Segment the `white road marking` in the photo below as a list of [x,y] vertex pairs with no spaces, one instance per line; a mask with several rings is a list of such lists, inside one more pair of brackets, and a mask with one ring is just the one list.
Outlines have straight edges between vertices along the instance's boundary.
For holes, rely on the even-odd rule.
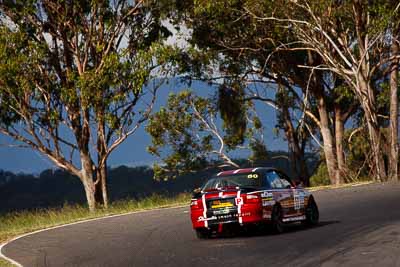
[[111,218],[119,217],[133,214],[150,212],[153,211],[165,210],[182,208],[185,207],[189,207],[189,205],[182,205],[173,207],[166,208],[162,208],[146,210],[129,212],[121,214],[110,215],[102,217],[84,220],[76,222],[66,224],[52,227],[35,231],[30,233],[23,234],[16,237],[7,242],[0,244],[0,258],[2,258],[10,262],[18,267],[23,267],[23,265],[12,259],[3,254],[2,249],[7,245],[19,239],[39,233],[52,230],[69,226],[88,222]]

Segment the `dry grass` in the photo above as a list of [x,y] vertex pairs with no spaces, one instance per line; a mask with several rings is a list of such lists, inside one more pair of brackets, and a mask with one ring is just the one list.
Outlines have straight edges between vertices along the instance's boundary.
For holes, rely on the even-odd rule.
[[57,209],[45,209],[41,210],[17,212],[4,215],[0,217],[0,244],[9,240],[16,236],[26,233],[38,230],[65,224],[83,220],[97,218],[106,216],[126,213],[136,211],[177,206],[190,203],[189,202],[191,195],[187,193],[184,193],[174,197],[169,198],[158,195],[153,195],[138,201],[132,200],[128,200],[113,202],[108,210],[99,209],[93,213],[89,212],[86,206],[78,205],[64,205],[64,207]]

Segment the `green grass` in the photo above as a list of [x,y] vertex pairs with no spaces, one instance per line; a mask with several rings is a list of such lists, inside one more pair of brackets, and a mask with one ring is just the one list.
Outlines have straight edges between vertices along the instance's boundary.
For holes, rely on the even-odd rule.
[[170,198],[157,195],[153,195],[138,201],[132,200],[126,200],[114,202],[111,204],[108,210],[98,209],[96,212],[90,213],[86,206],[78,205],[64,205],[64,207],[57,209],[48,209],[17,212],[4,215],[0,217],[0,244],[9,240],[16,236],[38,230],[88,219],[103,217],[109,215],[121,214],[134,211],[146,210],[150,209],[177,206],[189,203],[191,196],[189,193],[182,193],[175,197]]
[[0,259],[0,267],[14,267],[14,265],[7,261],[1,258]]

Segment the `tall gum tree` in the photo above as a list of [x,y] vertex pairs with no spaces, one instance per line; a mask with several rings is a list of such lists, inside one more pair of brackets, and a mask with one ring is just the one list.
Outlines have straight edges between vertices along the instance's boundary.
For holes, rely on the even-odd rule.
[[[270,36],[276,34],[276,38],[280,38],[286,42],[290,38],[286,31],[279,32],[269,25],[265,27],[258,27],[250,17],[242,17],[244,1],[198,1],[181,3],[173,1],[167,1],[173,6],[172,17],[177,20],[177,26],[182,23],[192,31],[189,42],[197,51],[191,54],[192,60],[188,65],[188,72],[193,77],[211,82],[222,80],[229,84],[236,80],[241,82],[245,101],[260,101],[278,111],[278,128],[282,130],[287,140],[293,168],[295,172],[304,183],[308,183],[309,173],[304,151],[305,146],[309,144],[310,136],[307,130],[303,127],[305,123],[309,123],[309,117],[303,118],[301,123],[293,119],[293,110],[302,111],[301,105],[302,99],[298,97],[298,93],[293,89],[294,85],[285,74],[296,72],[292,68],[296,64],[289,64],[297,60],[302,61],[302,55],[283,55],[276,52],[271,59],[272,64],[265,64],[266,60],[270,55],[271,49],[274,45]],[[277,101],[268,96],[274,93],[281,96],[282,102]],[[287,98],[280,92],[279,88],[288,88]],[[307,79],[303,73],[295,73],[300,76],[299,80]],[[225,116],[228,120],[237,117],[231,114],[231,116]],[[232,87],[232,91],[238,90]],[[293,102],[290,98],[296,98]]]
[[381,133],[381,126],[378,112],[376,108],[376,81],[385,77],[377,76],[383,69],[387,68],[394,59],[398,59],[400,55],[388,53],[388,36],[390,36],[389,28],[399,9],[398,3],[394,4],[387,1],[377,1],[373,3],[364,0],[342,1],[315,1],[301,0],[297,1],[285,0],[280,2],[280,6],[287,7],[284,14],[265,16],[256,10],[247,10],[249,14],[261,21],[267,21],[271,20],[281,23],[283,28],[290,28],[297,37],[298,41],[292,44],[288,44],[291,49],[308,50],[319,54],[323,61],[319,66],[302,66],[318,70],[328,70],[334,72],[344,80],[353,91],[363,110],[369,135],[374,164],[374,172],[376,180],[385,180],[387,175],[384,158],[384,139]]
[[168,69],[173,70],[171,60],[174,50],[164,44],[163,40],[169,36],[169,31],[162,26],[160,13],[154,1],[110,1],[106,0],[80,1],[65,0],[61,1],[39,0],[30,1],[0,1],[0,132],[18,141],[18,145],[33,148],[46,156],[57,166],[79,177],[84,187],[89,208],[92,212],[99,205],[107,207],[108,203],[107,188],[107,160],[110,154],[127,138],[134,133],[149,116],[154,104],[156,92],[163,82]]

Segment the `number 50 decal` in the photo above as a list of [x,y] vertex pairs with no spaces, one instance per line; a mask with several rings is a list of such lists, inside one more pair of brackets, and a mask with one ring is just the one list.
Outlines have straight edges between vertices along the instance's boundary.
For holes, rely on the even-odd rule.
[[258,178],[258,174],[250,174],[246,177],[249,179],[257,179]]

